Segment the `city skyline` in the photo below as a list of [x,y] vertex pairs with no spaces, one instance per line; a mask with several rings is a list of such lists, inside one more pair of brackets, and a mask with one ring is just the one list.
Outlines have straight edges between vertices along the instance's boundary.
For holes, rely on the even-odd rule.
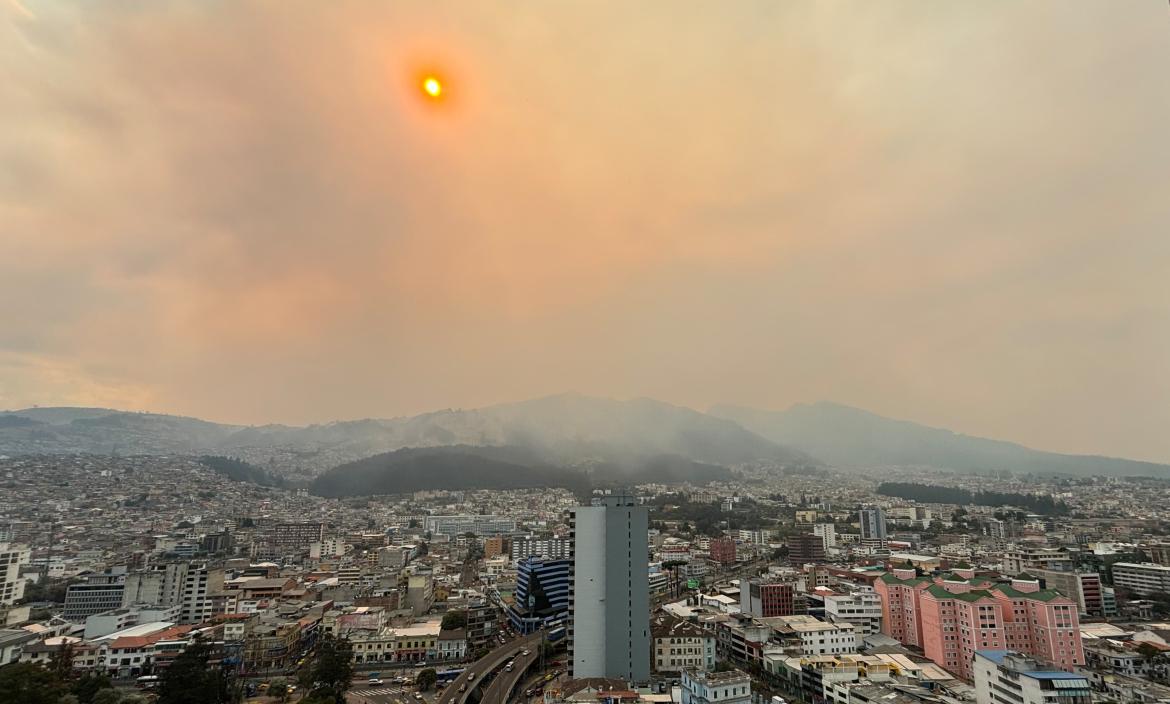
[[[1165,4],[1089,5],[1071,13],[1063,3],[954,6],[741,3],[733,9],[663,3],[515,8],[510,16],[443,3],[245,5],[174,2],[122,7],[15,1],[0,5],[0,60],[11,70],[0,91],[0,232],[11,255],[0,262],[0,406],[81,405],[167,412],[241,423],[303,423],[480,406],[572,390],[598,396],[654,398],[699,409],[722,402],[775,409],[820,399],[1050,450],[1170,461],[1170,321],[1167,258],[1170,87],[1164,79]],[[420,94],[420,70],[443,78],[442,102]]]

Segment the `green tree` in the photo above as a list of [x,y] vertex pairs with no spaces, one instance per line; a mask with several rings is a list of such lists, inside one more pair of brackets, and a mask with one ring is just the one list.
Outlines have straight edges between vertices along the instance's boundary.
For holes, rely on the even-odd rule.
[[73,663],[75,651],[74,646],[69,642],[65,642],[53,655],[50,661],[49,666],[58,682],[66,682],[71,679],[73,672]]
[[220,671],[209,667],[211,648],[207,644],[196,640],[174,659],[162,676],[159,689],[159,704],[220,704],[228,700],[224,678]]
[[267,694],[269,697],[274,698],[281,704],[286,704],[292,694],[289,686],[284,680],[277,680],[270,685]]
[[354,670],[352,651],[352,646],[347,640],[337,638],[331,635],[326,635],[318,642],[316,655],[311,672],[312,697],[341,704],[345,702],[345,692],[352,681]]
[[72,684],[72,692],[82,704],[94,704],[97,694],[107,691],[113,691],[109,677],[104,674],[92,672],[85,672]]
[[446,613],[442,619],[441,628],[447,630],[454,630],[466,627],[467,619],[467,615],[466,611],[460,610],[453,610]]
[[19,702],[23,704],[57,704],[65,693],[65,688],[51,671],[33,663],[18,663],[0,667],[0,693],[4,693],[5,701]]
[[428,691],[434,686],[437,681],[437,673],[435,669],[431,668],[425,668],[419,672],[416,678],[417,687],[422,691]]
[[125,700],[122,693],[117,690],[111,688],[109,689],[101,689],[95,694],[92,700],[92,704],[124,704]]

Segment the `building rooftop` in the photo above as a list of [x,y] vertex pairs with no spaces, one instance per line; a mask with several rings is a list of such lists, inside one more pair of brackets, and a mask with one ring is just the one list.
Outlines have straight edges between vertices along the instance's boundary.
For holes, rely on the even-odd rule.
[[750,680],[750,676],[746,672],[736,669],[721,672],[703,671],[688,669],[687,672],[689,678],[697,682],[703,683],[709,686],[741,681],[742,680]]
[[976,655],[984,658],[1000,666],[1027,677],[1040,680],[1082,680],[1088,688],[1088,680],[1084,676],[1074,673],[1051,668],[1055,666],[1009,650],[977,650]]
[[653,615],[650,622],[652,638],[683,637],[693,638],[711,635],[698,626],[690,622],[665,613],[661,613]]

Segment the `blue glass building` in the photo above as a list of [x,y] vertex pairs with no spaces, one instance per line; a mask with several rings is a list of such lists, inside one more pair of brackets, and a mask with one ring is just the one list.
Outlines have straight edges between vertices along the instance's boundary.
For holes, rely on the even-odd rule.
[[545,560],[531,556],[517,563],[517,580],[513,604],[509,610],[509,620],[516,631],[523,634],[531,633],[543,628],[554,628],[563,625],[568,613],[568,602],[571,560]]

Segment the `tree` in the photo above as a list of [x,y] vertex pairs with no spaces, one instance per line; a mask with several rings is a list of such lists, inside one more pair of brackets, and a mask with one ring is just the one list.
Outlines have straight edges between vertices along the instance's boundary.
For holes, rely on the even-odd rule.
[[291,691],[288,684],[282,680],[277,680],[271,684],[267,692],[268,696],[276,699],[281,704],[285,704],[291,696]]
[[316,657],[313,664],[311,677],[312,689],[310,693],[313,697],[344,704],[346,691],[352,682],[354,670],[351,644],[347,640],[337,638],[331,635],[325,635],[318,643]]
[[64,687],[51,671],[33,663],[18,663],[0,667],[0,692],[3,692],[7,701],[19,702],[23,704],[57,704],[65,692]]
[[467,615],[466,611],[460,610],[453,610],[446,613],[443,618],[441,624],[441,628],[445,630],[455,630],[465,628],[467,621]]
[[92,704],[123,704],[129,700],[124,700],[122,693],[114,689],[102,689],[95,694],[92,700]]
[[226,683],[220,670],[208,667],[212,648],[203,642],[196,640],[177,656],[161,677],[158,704],[219,704],[227,700]]
[[73,671],[73,661],[75,652],[74,647],[71,642],[65,642],[52,656],[49,667],[58,682],[66,682],[71,678]]
[[434,686],[437,681],[437,673],[435,669],[431,668],[425,668],[419,672],[416,678],[416,683],[420,691],[428,691]]
[[92,672],[85,672],[72,684],[72,691],[81,704],[95,704],[97,696],[103,692],[113,691],[109,677],[104,674]]

